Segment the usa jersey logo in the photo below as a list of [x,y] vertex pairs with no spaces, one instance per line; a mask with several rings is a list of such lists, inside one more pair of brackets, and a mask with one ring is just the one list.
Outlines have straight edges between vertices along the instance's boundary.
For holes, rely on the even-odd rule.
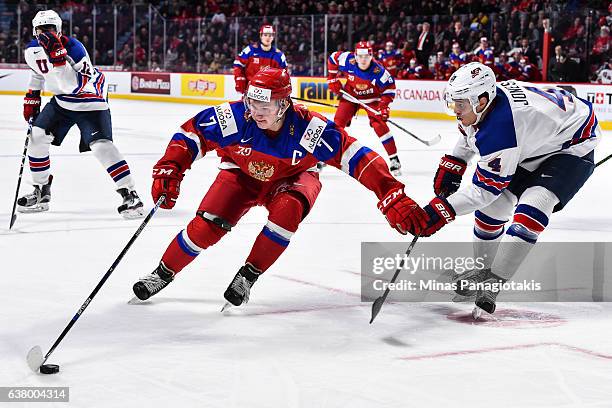
[[215,114],[217,118],[219,125],[221,129],[222,135],[224,137],[237,133],[237,125],[231,107],[229,103],[225,103],[214,107]]

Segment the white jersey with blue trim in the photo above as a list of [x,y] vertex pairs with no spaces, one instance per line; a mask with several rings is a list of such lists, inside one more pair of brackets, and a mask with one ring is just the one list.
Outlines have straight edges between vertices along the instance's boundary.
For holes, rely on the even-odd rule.
[[448,198],[457,215],[463,215],[485,207],[494,201],[509,184],[519,166],[529,171],[533,171],[548,157],[558,154],[567,154],[582,157],[593,150],[601,138],[601,131],[591,103],[575,96],[566,90],[557,87],[510,80],[498,84],[496,97],[493,105],[477,126],[458,126],[462,134],[453,151],[453,155],[468,161],[476,154],[480,157],[470,186],[460,190]]
[[70,37],[65,47],[67,51],[67,64],[59,66],[53,66],[49,60],[44,50],[39,44],[37,39],[33,39],[28,45],[25,51],[25,58],[28,65],[33,70],[28,88],[34,90],[45,90],[53,94],[58,104],[65,109],[76,111],[104,110],[109,109],[107,98],[108,85],[106,82],[104,74],[92,65],[90,58],[84,46],[77,39]]

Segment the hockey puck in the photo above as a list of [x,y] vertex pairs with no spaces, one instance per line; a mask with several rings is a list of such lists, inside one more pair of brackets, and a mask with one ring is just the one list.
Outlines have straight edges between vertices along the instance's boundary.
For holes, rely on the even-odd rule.
[[59,372],[59,365],[53,364],[45,364],[40,366],[40,373],[45,374],[54,374]]

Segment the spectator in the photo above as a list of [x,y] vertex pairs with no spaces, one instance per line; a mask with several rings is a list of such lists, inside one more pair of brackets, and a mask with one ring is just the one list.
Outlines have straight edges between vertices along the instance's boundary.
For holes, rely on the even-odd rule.
[[462,21],[456,21],[454,24],[454,29],[452,35],[452,41],[464,45],[466,42],[468,37],[468,33],[461,22]]
[[520,59],[520,56],[526,56],[530,63],[537,63],[538,59],[535,50],[530,46],[528,37],[522,37],[520,41],[520,46],[513,49],[508,54],[516,59]]
[[555,82],[573,82],[575,79],[575,73],[578,67],[576,63],[570,59],[568,59],[566,54],[562,52],[562,47],[559,45],[555,47],[555,56],[552,57],[549,63],[548,80]]
[[610,29],[606,26],[602,26],[599,35],[596,40],[592,48],[591,57],[591,62],[599,63],[605,60],[610,56],[611,44]]
[[417,41],[416,54],[418,63],[425,66],[428,66],[431,53],[434,46],[434,39],[432,34],[430,31],[430,25],[427,21],[422,24],[422,29],[420,33]]
[[596,73],[597,77],[596,81],[598,82],[596,83],[607,84],[612,84],[612,58],[611,58],[599,68]]

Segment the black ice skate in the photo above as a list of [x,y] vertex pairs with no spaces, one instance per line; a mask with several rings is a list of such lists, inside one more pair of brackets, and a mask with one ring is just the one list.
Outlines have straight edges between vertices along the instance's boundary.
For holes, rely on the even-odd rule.
[[17,201],[18,206],[17,210],[22,213],[30,213],[48,211],[51,197],[51,184],[54,177],[50,174],[47,184],[41,185],[34,185],[34,191],[31,193],[19,198]]
[[261,271],[257,270],[254,266],[248,263],[239,270],[230,284],[224,293],[225,300],[235,306],[239,306],[248,302],[251,288],[261,274]]
[[129,190],[126,188],[121,188],[116,191],[121,195],[123,199],[123,203],[117,209],[119,213],[126,219],[131,219],[142,218],[144,215],[144,209],[143,204],[135,190]]
[[174,273],[170,270],[161,262],[156,269],[150,274],[142,278],[133,285],[133,291],[137,298],[143,301],[148,299],[152,296],[156,294],[168,285],[174,279]]
[[[478,290],[474,288],[476,284],[484,281],[491,273],[489,268],[485,269],[474,269],[463,273],[457,276],[453,281],[456,283],[457,287],[455,291],[458,295],[469,298],[469,297],[473,297],[477,294]],[[458,300],[453,299],[454,302]]]
[[390,169],[391,173],[395,176],[400,176],[401,174],[401,164],[397,155],[395,155],[390,157]]
[[489,271],[489,276],[481,283],[484,285],[490,285],[493,287],[479,290],[477,294],[475,302],[476,306],[490,314],[494,314],[496,307],[496,298],[499,293],[501,289],[501,285],[506,282],[506,279],[500,277],[490,272]]

